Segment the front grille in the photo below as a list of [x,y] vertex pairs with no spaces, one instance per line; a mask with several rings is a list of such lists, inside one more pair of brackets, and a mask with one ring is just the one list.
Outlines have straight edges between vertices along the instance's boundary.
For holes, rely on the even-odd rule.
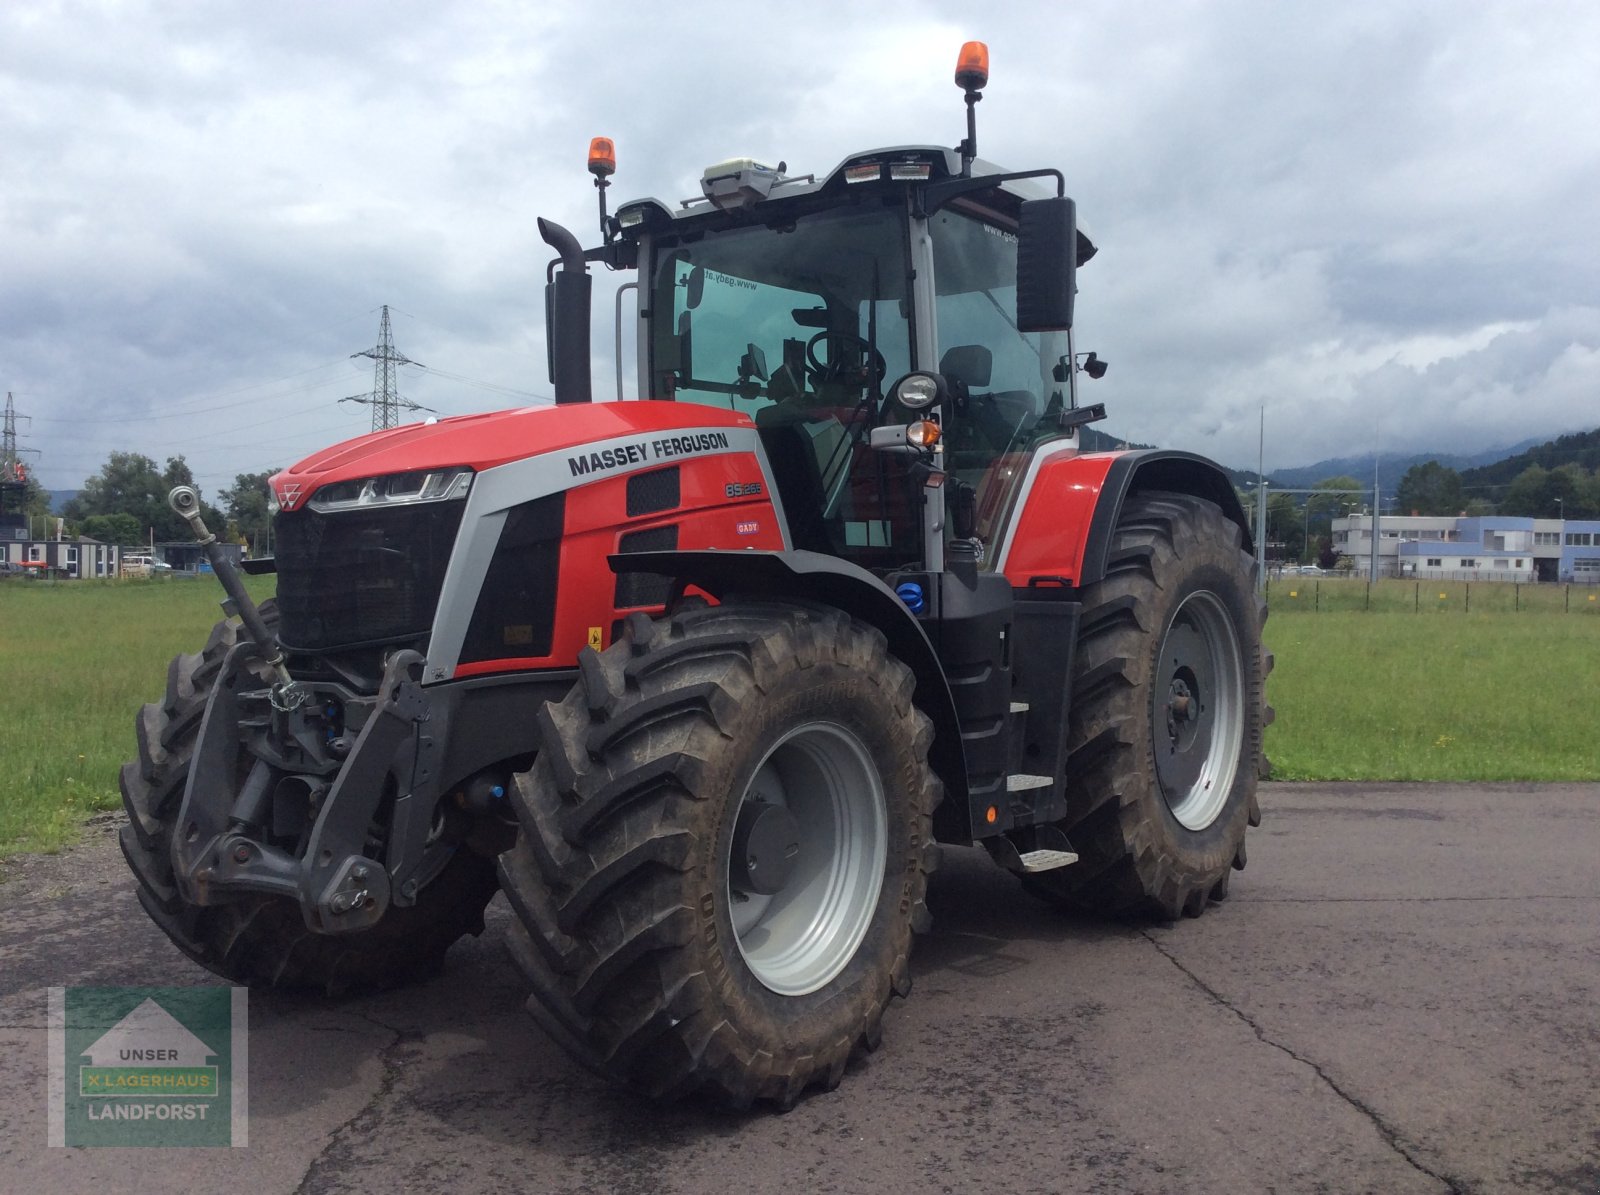
[[552,637],[566,494],[558,493],[515,506],[509,510],[463,643],[461,662],[549,655]]
[[313,652],[414,639],[430,632],[440,589],[466,503],[462,500],[401,505],[388,509],[360,509],[324,514],[309,509],[280,513],[275,520],[279,640],[288,651]]

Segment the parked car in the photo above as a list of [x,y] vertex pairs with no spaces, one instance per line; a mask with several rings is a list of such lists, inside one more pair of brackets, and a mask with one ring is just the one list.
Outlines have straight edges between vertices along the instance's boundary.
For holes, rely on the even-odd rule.
[[148,555],[122,556],[120,571],[123,577],[146,577],[156,575],[170,574],[173,570],[169,565]]

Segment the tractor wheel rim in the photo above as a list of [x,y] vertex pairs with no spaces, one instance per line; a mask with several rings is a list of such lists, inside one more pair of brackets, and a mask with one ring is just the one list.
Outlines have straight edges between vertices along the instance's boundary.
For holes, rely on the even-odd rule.
[[735,811],[736,817],[755,801],[785,809],[798,831],[798,849],[778,890],[768,896],[746,890],[742,861],[733,860],[731,846],[724,870],[734,937],[747,967],[766,988],[781,995],[798,996],[819,990],[833,980],[855,956],[872,923],[881,892],[887,853],[887,818],[883,784],[867,748],[853,732],[835,723],[811,722],[792,729],[773,745],[757,768]]
[[1174,818],[1186,829],[1199,832],[1211,826],[1224,809],[1236,776],[1244,726],[1244,677],[1237,632],[1223,602],[1208,590],[1191,593],[1177,609],[1163,637],[1152,692],[1152,726],[1156,773],[1163,796]]

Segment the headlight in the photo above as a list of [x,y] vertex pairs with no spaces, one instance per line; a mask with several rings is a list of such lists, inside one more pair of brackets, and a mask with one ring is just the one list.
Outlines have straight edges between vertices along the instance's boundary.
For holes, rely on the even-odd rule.
[[446,501],[463,497],[469,492],[474,472],[465,467],[435,471],[417,471],[334,483],[320,487],[306,505],[319,513],[330,513],[352,509]]
[[921,410],[944,398],[946,388],[942,377],[937,374],[919,371],[908,374],[897,382],[893,388],[894,399],[909,410]]

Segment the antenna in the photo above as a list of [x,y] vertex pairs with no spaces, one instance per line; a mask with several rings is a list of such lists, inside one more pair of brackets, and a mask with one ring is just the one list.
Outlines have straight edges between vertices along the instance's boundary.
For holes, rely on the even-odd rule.
[[365,357],[373,359],[375,363],[373,390],[368,394],[347,397],[339,401],[366,404],[373,407],[371,431],[380,431],[399,426],[399,411],[432,411],[427,408],[400,396],[397,389],[397,370],[400,365],[421,365],[406,357],[395,348],[392,335],[389,306],[383,304],[378,344],[374,348],[351,354],[352,358]]

